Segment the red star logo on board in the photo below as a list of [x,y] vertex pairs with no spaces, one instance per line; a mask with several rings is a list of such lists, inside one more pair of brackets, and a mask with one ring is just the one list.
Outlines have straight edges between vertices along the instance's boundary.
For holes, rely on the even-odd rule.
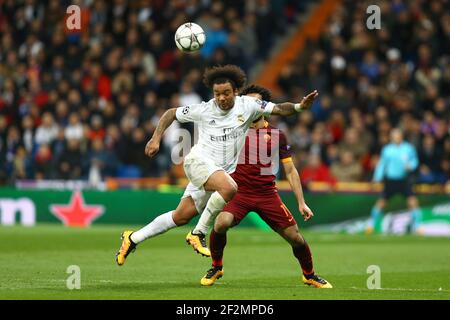
[[75,191],[72,195],[71,199],[69,204],[65,205],[56,204],[50,206],[50,211],[67,226],[72,227],[85,227],[89,226],[92,222],[94,220],[104,213],[104,206],[98,205],[86,205],[83,198],[81,191]]

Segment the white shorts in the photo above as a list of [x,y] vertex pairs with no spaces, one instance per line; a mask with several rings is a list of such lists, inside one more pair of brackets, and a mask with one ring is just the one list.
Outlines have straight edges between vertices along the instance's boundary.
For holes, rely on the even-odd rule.
[[195,145],[189,154],[185,157],[183,165],[185,173],[190,182],[196,187],[201,189],[211,175],[215,172],[224,169],[218,166],[211,160],[202,155],[197,150]]
[[206,206],[207,203],[209,199],[213,192],[214,191],[207,191],[206,192],[204,188],[199,188],[195,187],[192,183],[189,183],[186,188],[184,194],[183,193],[182,199],[190,196],[193,200],[198,213],[201,214]]

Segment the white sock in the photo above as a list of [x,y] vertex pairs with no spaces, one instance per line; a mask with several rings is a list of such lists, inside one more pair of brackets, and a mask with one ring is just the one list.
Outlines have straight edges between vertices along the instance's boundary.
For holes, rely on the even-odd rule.
[[226,204],[226,202],[220,194],[217,191],[213,193],[208,201],[206,206],[200,217],[199,221],[193,231],[193,233],[197,234],[200,232],[207,235],[210,226],[212,226],[214,222],[216,217],[222,210]]
[[177,226],[173,220],[172,215],[173,211],[170,211],[160,215],[147,225],[137,231],[132,233],[131,237],[130,237],[133,242],[137,244],[148,238],[150,238],[163,233]]

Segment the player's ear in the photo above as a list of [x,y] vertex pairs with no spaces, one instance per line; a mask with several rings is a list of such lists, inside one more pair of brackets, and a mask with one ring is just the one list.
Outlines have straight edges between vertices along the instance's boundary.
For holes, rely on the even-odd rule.
[[239,91],[236,87],[234,90],[234,95],[237,96],[239,95]]

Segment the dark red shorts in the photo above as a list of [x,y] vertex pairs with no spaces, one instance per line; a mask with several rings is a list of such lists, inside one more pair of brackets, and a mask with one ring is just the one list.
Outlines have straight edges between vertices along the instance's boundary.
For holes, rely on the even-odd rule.
[[249,212],[254,211],[275,231],[289,227],[296,224],[296,221],[277,193],[261,196],[251,196],[241,193],[238,191],[232,200],[226,205],[222,211],[231,212],[234,216],[234,220],[236,224],[239,224]]

